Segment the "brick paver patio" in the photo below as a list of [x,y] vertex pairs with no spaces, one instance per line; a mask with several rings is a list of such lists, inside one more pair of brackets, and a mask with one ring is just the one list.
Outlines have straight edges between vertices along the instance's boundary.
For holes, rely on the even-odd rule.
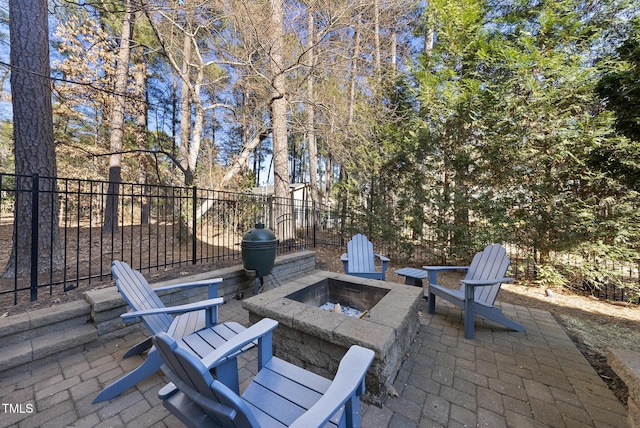
[[[503,311],[527,327],[527,333],[509,332],[497,325],[477,321],[476,340],[464,340],[460,309],[439,302],[436,316],[429,316],[424,308],[420,315],[421,327],[394,385],[397,396],[388,395],[382,408],[363,405],[362,427],[526,427],[620,427],[626,425],[626,411],[548,312],[503,304]],[[136,333],[92,346],[81,352],[67,352],[44,361],[0,373],[0,427],[175,427],[181,424],[165,410],[157,396],[157,391],[165,382],[160,374],[154,375],[116,399],[95,405],[91,403],[103,386],[140,364],[140,357],[121,360],[124,351],[144,337],[144,329]],[[221,321],[234,320],[247,325],[248,317],[239,300],[230,300],[221,309]],[[250,377],[249,362],[256,357],[253,350],[243,356],[241,380]]]

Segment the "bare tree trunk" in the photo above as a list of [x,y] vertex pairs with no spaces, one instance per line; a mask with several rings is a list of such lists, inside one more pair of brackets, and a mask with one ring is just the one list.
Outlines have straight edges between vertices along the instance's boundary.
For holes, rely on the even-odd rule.
[[[247,87],[244,84],[244,91],[242,94],[242,114],[240,118],[240,122],[242,127],[242,145],[243,149],[249,145],[250,134],[249,127],[249,96]],[[246,160],[246,166],[247,170],[253,170],[256,179],[255,183],[256,187],[259,183],[258,154],[258,149],[254,147],[253,167],[250,163],[248,156]]]
[[[37,251],[38,273],[61,269],[63,262],[60,249],[60,238],[58,224],[58,207],[55,178],[57,174],[53,128],[51,96],[47,1],[42,0],[10,0],[9,4],[10,54],[12,99],[15,151],[15,165],[16,173],[30,176],[36,174],[54,179],[40,179],[37,226],[39,231],[37,242],[33,242],[32,215],[32,179],[18,178],[15,187],[24,190],[16,195],[12,252],[3,276],[8,277],[32,274],[31,251]],[[32,243],[38,248],[32,249]]]
[[286,87],[283,60],[284,39],[283,30],[284,21],[282,0],[271,0],[271,33],[273,42],[271,50],[270,63],[272,78],[272,85],[271,112],[273,147],[275,196],[279,198],[287,197],[289,188],[288,146],[287,141],[287,110]]
[[427,57],[430,57],[434,47],[435,35],[435,31],[433,25],[434,20],[431,18],[433,17],[432,12],[428,10],[430,7],[428,3],[427,4],[427,25],[424,44],[424,52]]
[[148,104],[146,98],[146,64],[144,61],[141,48],[136,56],[136,66],[134,78],[135,82],[135,92],[137,99],[136,130],[136,145],[140,151],[138,155],[139,170],[138,175],[139,182],[143,185],[141,192],[141,203],[140,224],[149,224],[150,218],[150,208],[147,194],[148,190],[148,186],[149,174],[151,163],[150,155],[146,152],[147,148],[147,118]]
[[195,114],[195,118],[192,139],[188,153],[188,169],[191,173],[192,177],[190,185],[194,184],[194,177],[193,175],[196,169],[198,156],[202,140],[204,125],[204,109],[200,100],[200,90],[203,84],[204,76],[204,65],[201,61],[200,63],[194,87],[195,97],[194,95]]
[[330,154],[326,156],[325,163],[326,161],[325,182],[326,202],[329,202],[332,194],[333,176],[333,159]]
[[355,33],[353,51],[352,50],[351,66],[349,82],[348,116],[347,125],[350,127],[353,123],[355,115],[355,88],[357,76],[358,59],[360,52],[360,40],[361,36],[360,19],[360,15],[357,15],[357,19]]
[[[357,76],[357,67],[360,50],[361,27],[360,29],[361,18],[359,13],[357,13],[355,18],[356,24],[354,42],[350,67],[348,108],[347,115],[347,126],[348,128],[347,137],[350,141],[352,137],[352,132],[351,127],[353,124],[355,116],[355,88]],[[344,229],[347,219],[346,217],[349,204],[348,199],[348,191],[341,195],[342,199],[341,204],[342,228],[341,233],[344,233]],[[340,181],[346,181],[348,176],[344,162],[340,166]]]
[[126,0],[120,47],[116,72],[115,94],[111,119],[110,149],[111,153],[109,168],[109,181],[103,229],[108,233],[112,233],[118,230],[118,203],[121,179],[121,166],[122,148],[124,133],[124,123],[126,96],[130,58],[130,44],[135,18],[132,9],[130,0]]
[[[216,188],[218,190],[222,190],[241,169],[245,166],[250,155],[267,135],[265,133],[257,134],[250,143],[244,146],[240,156],[236,159],[231,167],[227,171]],[[196,217],[198,219],[208,211],[214,204],[214,199],[206,199],[196,211]]]
[[318,189],[317,180],[318,158],[318,153],[315,128],[315,107],[314,84],[314,77],[313,72],[315,59],[314,55],[315,31],[313,10],[308,6],[307,27],[308,72],[307,81],[307,115],[306,122],[308,146],[309,158],[309,181],[311,192],[311,198],[314,204],[318,204]]
[[397,32],[393,31],[391,35],[391,50],[390,54],[391,60],[391,68],[394,73],[397,71]]
[[374,38],[375,60],[376,80],[379,85],[382,77],[381,62],[381,57],[380,34],[380,19],[379,4],[380,0],[374,0]]
[[289,225],[291,218],[289,211],[289,174],[287,128],[287,104],[283,57],[284,43],[284,34],[283,30],[284,22],[283,5],[282,0],[270,0],[271,10],[271,30],[272,42],[270,56],[270,67],[272,80],[271,116],[273,147],[274,175],[274,192],[278,201],[276,213],[276,220],[277,232],[281,242],[292,238],[292,231]]
[[239,157],[234,161],[233,165],[229,168],[224,176],[216,188],[221,191],[230,181],[246,164],[252,151],[253,151],[258,147],[260,143],[267,135],[262,133],[255,136],[249,143],[244,146],[242,151]]
[[180,163],[185,173],[184,182],[187,187],[193,183],[193,171],[189,169],[189,160],[191,133],[191,94],[188,81],[190,74],[190,64],[192,49],[192,39],[190,34],[185,33],[183,47],[183,59],[181,77],[182,77],[180,110],[180,146],[179,150],[180,158]]
[[[171,109],[172,122],[171,123],[171,140],[172,144],[171,148],[171,152],[173,159],[177,158],[176,148],[177,146],[177,141],[178,109],[178,96],[177,89],[179,76],[174,73],[173,77],[172,86]],[[172,170],[176,171],[175,165],[172,165]]]

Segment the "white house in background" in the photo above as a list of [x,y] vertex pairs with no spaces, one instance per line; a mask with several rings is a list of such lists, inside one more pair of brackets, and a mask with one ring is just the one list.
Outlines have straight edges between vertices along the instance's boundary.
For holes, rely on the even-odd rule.
[[[289,195],[293,204],[293,214],[294,220],[302,220],[306,210],[313,210],[313,200],[311,197],[311,186],[306,183],[293,183],[289,185],[290,191]],[[265,197],[275,197],[274,186],[258,186],[245,191],[253,195]],[[214,204],[214,198],[207,198],[197,209],[196,214],[196,218],[201,218]],[[319,203],[324,205],[325,210],[327,203],[324,192],[316,191]],[[329,203],[333,204],[333,200]],[[321,207],[315,207],[318,209]]]
[[[311,194],[311,186],[307,183],[292,183],[289,185],[290,189],[290,195],[295,202],[308,202],[310,208],[312,199]],[[274,186],[257,186],[259,187],[254,187],[249,190],[251,194],[262,196],[275,196]],[[324,192],[316,190],[317,200],[322,204],[326,204],[325,196]]]
[[[306,183],[289,183],[290,193],[295,201],[304,201],[310,198],[310,185]],[[249,190],[253,194],[260,196],[275,196],[274,186],[259,186],[258,187],[254,187]]]
[[[301,220],[304,214],[304,208],[312,209],[313,205],[313,199],[311,196],[311,186],[307,183],[291,183],[289,196],[293,202],[294,208],[293,209],[295,220]],[[274,186],[260,186],[258,187],[254,187],[249,190],[250,193],[258,196],[271,197],[275,196]],[[316,190],[317,194],[317,200],[322,204],[326,204],[325,195],[323,192]]]

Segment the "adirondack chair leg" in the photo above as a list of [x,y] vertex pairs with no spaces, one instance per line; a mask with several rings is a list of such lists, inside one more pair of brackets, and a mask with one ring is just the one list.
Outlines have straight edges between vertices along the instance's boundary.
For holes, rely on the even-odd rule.
[[206,328],[210,328],[214,326],[218,323],[218,310],[217,306],[213,306],[206,309],[205,310],[205,326]]
[[498,308],[494,307],[485,307],[481,305],[476,305],[476,313],[481,316],[492,321],[502,325],[508,328],[517,332],[522,332],[526,331],[525,327],[521,324],[506,317],[502,311]]
[[475,307],[474,299],[475,287],[466,284],[465,289],[464,312],[464,337],[467,339],[475,339]]
[[[206,309],[206,318],[205,322],[206,328],[214,327],[218,322],[218,310],[217,306],[213,306]],[[218,298],[218,289],[217,284],[213,284],[208,287],[208,299]]]
[[150,338],[149,336],[148,338],[133,346],[123,355],[123,358],[127,358],[138,355],[142,354],[145,351],[151,348],[152,344],[153,345],[151,336]]
[[262,370],[267,363],[273,358],[273,342],[272,335],[269,334],[264,336],[259,339],[257,344],[258,354],[258,370]]
[[436,298],[435,294],[434,294],[430,292],[428,293],[427,306],[427,310],[428,314],[435,314],[435,308]]
[[346,426],[348,427],[359,428],[361,427],[360,420],[361,420],[360,413],[360,397],[357,395],[353,395],[345,404],[345,408],[344,410]]
[[123,392],[140,382],[159,370],[162,364],[162,360],[158,352],[153,348],[141,365],[123,376],[113,383],[104,388],[93,401],[93,404],[112,399],[119,395]]
[[[431,314],[435,314],[435,294],[434,294],[430,292],[429,291],[427,300],[428,308],[428,313]],[[428,280],[428,284],[437,284],[437,271],[431,270],[429,273]]]

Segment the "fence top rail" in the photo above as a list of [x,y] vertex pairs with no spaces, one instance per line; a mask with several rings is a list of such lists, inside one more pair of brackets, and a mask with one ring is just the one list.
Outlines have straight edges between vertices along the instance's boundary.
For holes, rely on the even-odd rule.
[[[144,187],[148,189],[161,189],[170,192],[180,193],[191,196],[195,196],[199,199],[209,199],[237,201],[242,199],[247,200],[259,201],[263,203],[268,202],[287,204],[291,204],[291,197],[278,198],[273,195],[266,195],[253,193],[249,190],[238,192],[224,190],[203,188],[195,186],[190,187],[170,184],[154,183],[151,184],[123,181],[118,183],[121,188],[132,187]],[[88,191],[82,192],[80,186],[84,184],[88,186],[101,186],[105,187],[109,186],[110,182],[106,180],[69,178],[44,176],[36,174],[31,175],[0,172],[0,191],[14,192],[20,190],[28,190],[18,188],[19,179],[27,179],[31,180],[36,177],[41,181],[65,182],[65,189],[58,188],[57,192],[69,193],[73,192],[78,193],[93,194],[97,193]],[[77,183],[77,188],[69,190],[69,183]],[[319,204],[318,209],[323,209],[324,204]],[[305,201],[295,201],[302,203]]]

